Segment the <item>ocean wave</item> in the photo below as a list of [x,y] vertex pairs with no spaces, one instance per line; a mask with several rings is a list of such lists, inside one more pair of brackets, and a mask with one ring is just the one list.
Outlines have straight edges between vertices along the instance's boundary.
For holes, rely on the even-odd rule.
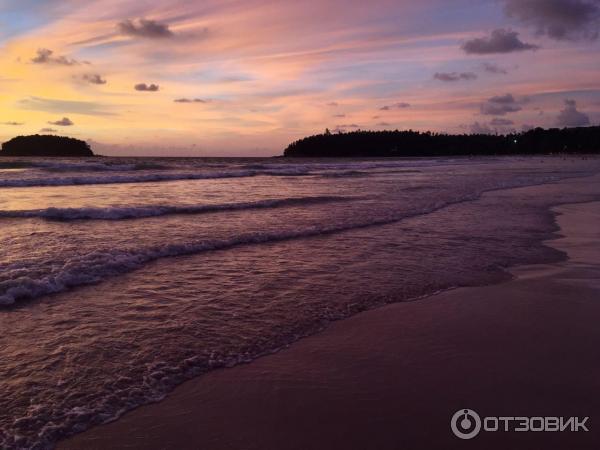
[[[289,167],[265,170],[237,170],[214,172],[185,172],[131,173],[108,176],[90,175],[58,177],[6,178],[0,180],[0,188],[68,186],[79,185],[122,184],[178,181],[193,180],[236,178],[243,178],[259,176],[289,177],[302,176],[322,176],[333,177],[358,176],[357,171],[344,170],[323,172],[311,170],[307,167]],[[369,176],[370,172],[361,172],[361,176]]]
[[297,172],[291,173],[284,171],[280,173],[275,171],[266,172],[262,172],[251,170],[239,170],[235,171],[211,172],[173,173],[143,173],[123,174],[108,176],[89,175],[81,176],[38,178],[22,178],[0,179],[0,187],[34,187],[57,186],[82,185],[109,184],[119,184],[192,180],[251,177],[262,174],[275,175],[281,174],[286,175],[297,174]]
[[299,238],[307,238],[397,222],[406,218],[430,213],[453,204],[476,199],[479,195],[473,195],[459,200],[435,205],[417,212],[400,215],[392,213],[388,216],[360,221],[327,225],[318,225],[305,229],[263,233],[259,232],[241,234],[227,239],[195,241],[184,243],[164,244],[151,247],[107,250],[99,250],[70,259],[54,272],[33,277],[25,274],[22,265],[1,267],[5,280],[0,283],[0,305],[10,305],[21,299],[31,299],[68,290],[78,286],[98,283],[105,279],[136,270],[148,263],[159,259],[196,254],[209,251],[230,249],[237,246],[279,242]]
[[239,246],[278,242],[294,239],[314,237],[369,227],[395,223],[408,218],[428,214],[449,206],[478,199],[483,193],[518,187],[537,185],[558,181],[562,177],[548,176],[534,182],[523,180],[512,183],[505,183],[451,200],[437,202],[417,211],[398,213],[391,212],[386,216],[359,221],[317,225],[304,229],[273,232],[244,233],[227,239],[193,241],[185,243],[164,244],[150,247],[106,250],[100,250],[75,257],[64,262],[61,267],[55,262],[56,270],[49,274],[40,273],[33,269],[34,277],[21,263],[0,266],[0,271],[5,281],[0,281],[0,305],[10,305],[21,299],[30,299],[61,292],[82,285],[93,284],[140,268],[150,262],[164,258],[196,254],[208,251],[223,250]]
[[[315,172],[338,171],[390,169],[390,173],[397,172],[416,173],[428,168],[440,166],[453,166],[458,165],[473,164],[473,160],[466,160],[463,158],[414,158],[410,159],[404,158],[403,159],[377,160],[358,160],[329,161],[326,159],[319,161],[295,162],[299,160],[283,160],[286,162],[264,163],[253,163],[242,166],[249,169],[266,170],[271,170],[286,167],[306,171]],[[489,157],[489,158],[478,160],[477,164],[489,164],[495,161],[495,158]]]
[[306,205],[331,202],[356,200],[360,197],[325,196],[315,196],[311,197],[294,197],[278,199],[270,199],[248,202],[217,204],[191,205],[162,205],[140,206],[109,207],[101,208],[86,207],[78,208],[51,208],[31,210],[0,211],[0,217],[11,218],[40,218],[58,221],[91,220],[121,220],[154,217],[181,214],[198,214],[232,210],[271,208]]
[[159,170],[165,170],[176,169],[176,167],[170,167],[163,165],[152,163],[136,163],[116,164],[90,163],[68,164],[57,164],[45,163],[37,165],[41,169],[52,172],[123,172],[136,171]]
[[29,161],[19,160],[4,162],[0,162],[0,169],[7,168],[21,168],[38,169],[53,172],[95,172],[97,171],[102,172],[106,171],[111,172],[144,170],[164,170],[178,168],[176,167],[147,161],[141,162],[118,162],[113,160],[102,162],[102,160],[84,161],[45,161],[33,160]]
[[[181,166],[171,166],[154,163],[126,163],[114,164],[90,162],[73,163],[33,162],[34,166],[50,173],[59,172],[101,172],[101,174],[89,174],[58,176],[34,176],[0,179],[0,187],[34,187],[109,184],[120,184],[230,178],[239,178],[259,176],[313,176],[338,177],[367,176],[383,172],[367,172],[370,170],[389,169],[393,172],[417,173],[424,163],[416,161],[398,161],[382,162],[362,161],[360,162],[328,163],[291,163],[249,164],[223,170],[216,170],[211,165],[198,166],[196,171],[183,171]],[[437,161],[436,164],[452,164],[447,161]],[[434,163],[428,162],[429,167]],[[155,172],[149,171],[156,168]]]

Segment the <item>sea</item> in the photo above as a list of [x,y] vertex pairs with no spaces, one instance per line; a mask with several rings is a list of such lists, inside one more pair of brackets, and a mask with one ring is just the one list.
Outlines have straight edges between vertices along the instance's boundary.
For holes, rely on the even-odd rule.
[[[0,158],[0,448],[49,449],[62,438],[112,420],[138,406],[163,399],[178,384],[217,368],[233,366],[285,348],[296,340],[324,329],[329,323],[388,303],[412,301],[449,289],[501,282],[511,277],[506,268],[521,264],[561,260],[565,255],[543,244],[557,234],[551,205],[590,200],[559,189],[562,183],[575,179],[584,180],[600,173],[599,157],[519,157],[387,159],[185,158],[116,158],[62,159]],[[517,187],[556,184],[556,196],[496,195]]]

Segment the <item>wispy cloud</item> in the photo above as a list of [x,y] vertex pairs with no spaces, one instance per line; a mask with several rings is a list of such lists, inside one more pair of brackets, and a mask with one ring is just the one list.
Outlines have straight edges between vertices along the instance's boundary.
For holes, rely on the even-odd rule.
[[104,116],[113,115],[115,114],[107,110],[109,106],[93,102],[65,100],[51,99],[39,97],[28,97],[17,102],[17,106],[21,109],[31,110],[55,113],[70,113],[94,116]]

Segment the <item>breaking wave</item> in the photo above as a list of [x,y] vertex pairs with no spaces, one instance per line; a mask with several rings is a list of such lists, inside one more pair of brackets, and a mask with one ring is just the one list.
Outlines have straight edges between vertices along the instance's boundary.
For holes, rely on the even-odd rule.
[[148,263],[163,258],[190,255],[210,251],[227,249],[239,246],[278,242],[293,239],[313,237],[369,227],[394,223],[407,218],[428,214],[451,205],[476,200],[482,193],[505,188],[503,187],[475,193],[453,201],[441,202],[413,213],[391,213],[387,216],[359,221],[316,226],[303,229],[264,233],[260,232],[245,233],[226,239],[192,241],[185,243],[164,244],[150,247],[106,250],[99,250],[67,260],[58,270],[49,274],[41,274],[37,277],[32,277],[27,274],[28,270],[21,265],[0,267],[4,280],[0,282],[0,305],[10,305],[21,299],[31,299],[51,294],[62,292],[77,286],[98,283],[105,279],[136,270]]
[[116,184],[191,180],[250,177],[260,175],[303,175],[308,173],[305,171],[301,173],[284,170],[280,171],[261,172],[253,170],[239,170],[235,171],[213,172],[171,173],[144,173],[122,174],[110,176],[87,175],[83,176],[77,176],[40,178],[0,179],[0,187],[29,187],[83,185],[100,184]]
[[169,205],[133,206],[94,208],[96,207],[68,208],[51,208],[32,210],[0,211],[0,217],[11,218],[40,218],[58,221],[91,220],[119,220],[143,218],[171,215],[198,214],[232,210],[271,208],[306,205],[331,202],[355,200],[359,197],[325,196],[317,196],[313,197],[296,197],[277,199],[270,199],[251,202],[227,203],[221,204],[187,205]]
[[523,180],[510,183],[501,183],[497,186],[472,193],[456,199],[447,201],[440,201],[417,211],[407,212],[390,212],[384,216],[359,221],[318,225],[303,229],[264,233],[260,232],[245,233],[226,239],[192,241],[185,243],[162,244],[150,247],[107,250],[99,250],[69,259],[59,268],[51,273],[37,273],[37,277],[29,277],[29,270],[20,264],[0,266],[0,272],[4,281],[0,281],[0,305],[10,305],[21,299],[31,299],[64,291],[77,286],[97,283],[105,279],[116,276],[141,268],[144,264],[163,258],[197,254],[201,252],[227,249],[243,245],[250,245],[277,242],[293,239],[314,237],[357,229],[394,223],[409,218],[431,213],[455,204],[477,200],[483,193],[511,188],[541,184],[558,181],[561,177],[549,176],[534,182]]

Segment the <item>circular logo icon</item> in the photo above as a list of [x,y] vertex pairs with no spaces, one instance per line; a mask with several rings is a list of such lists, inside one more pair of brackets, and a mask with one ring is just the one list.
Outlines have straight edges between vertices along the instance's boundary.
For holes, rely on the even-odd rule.
[[468,409],[461,409],[454,414],[451,420],[451,428],[453,432],[458,438],[467,440],[476,437],[481,429],[481,418],[475,411]]

